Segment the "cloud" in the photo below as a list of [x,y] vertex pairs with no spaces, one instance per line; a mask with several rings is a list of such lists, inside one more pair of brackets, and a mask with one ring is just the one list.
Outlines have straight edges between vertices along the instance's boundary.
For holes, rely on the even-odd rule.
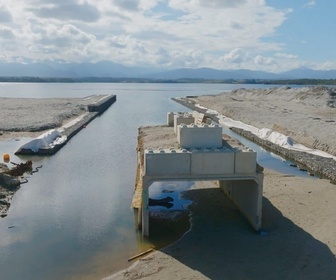
[[0,22],[6,23],[7,22],[12,22],[13,20],[11,13],[9,11],[6,6],[0,6]]
[[236,7],[242,5],[246,3],[246,0],[198,0],[201,6],[211,8],[231,8]]
[[233,20],[230,22],[230,27],[233,29],[243,29],[244,27],[240,22]]
[[0,26],[0,39],[9,40],[16,38],[15,37],[15,36],[13,32],[10,28],[2,26]]
[[74,25],[67,23],[48,23],[47,25],[45,19],[29,19],[23,33],[20,36],[19,40],[23,42],[21,47],[23,51],[23,56],[36,60],[42,61],[46,59],[51,60],[63,59],[68,61],[77,62],[83,62],[92,60],[96,56],[91,51],[91,49],[100,49],[96,44],[96,37],[85,32]]
[[314,66],[316,67],[310,67],[318,70],[332,70],[336,69],[336,61],[326,61],[321,64],[315,65]]
[[[185,67],[190,68],[194,68],[199,67],[200,64],[204,63],[204,56],[200,51],[194,50],[169,50],[171,51],[166,51],[168,54],[169,59],[164,65],[164,66],[177,68],[181,68]],[[166,56],[158,56],[161,60],[165,59]]]
[[254,60],[254,63],[257,65],[264,65],[268,66],[276,64],[275,60],[274,59],[270,57],[266,57],[259,55],[257,55]]
[[299,57],[296,55],[284,53],[276,53],[275,56],[280,58],[291,59],[296,59]]
[[316,1],[312,0],[308,2],[301,7],[305,8],[310,8],[316,5]]
[[70,24],[65,24],[61,26],[56,25],[52,26],[49,26],[45,29],[40,29],[38,33],[35,41],[38,45],[42,45],[48,47],[54,48],[55,50],[67,49],[75,47],[76,48],[89,44],[94,38],[93,36],[85,33],[76,27]]
[[246,56],[242,49],[238,48],[235,49],[224,55],[221,59],[223,61],[227,63],[230,63],[239,64],[243,62]]
[[[109,60],[130,65],[151,65],[157,67],[212,67],[216,68],[245,67],[255,67],[254,58],[258,55],[270,57],[263,52],[285,53],[280,45],[271,38],[286,19],[288,11],[276,9],[268,5],[262,0],[107,0],[100,0],[98,6],[96,0],[4,0],[13,19],[13,23],[9,26],[15,36],[11,38],[18,48],[10,50],[6,45],[0,46],[1,51],[6,49],[9,55],[36,60],[50,59],[80,62],[95,62],[101,60]],[[266,63],[258,59],[260,67]]]
[[45,7],[35,8],[30,8],[30,10],[37,16],[41,18],[51,18],[63,20],[77,20],[85,22],[94,22],[100,19],[100,13],[97,8],[93,6],[86,3],[84,4],[77,4],[73,3],[67,4],[58,4],[59,5],[54,5]]
[[139,5],[138,1],[132,0],[113,0],[113,3],[120,8],[125,10],[132,11],[137,11],[139,9]]

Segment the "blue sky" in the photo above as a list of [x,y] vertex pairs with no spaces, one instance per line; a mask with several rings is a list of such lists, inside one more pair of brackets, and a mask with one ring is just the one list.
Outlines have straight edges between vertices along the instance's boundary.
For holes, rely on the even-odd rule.
[[336,9],[336,1],[314,0],[147,0],[0,0],[0,62],[32,62],[55,61],[66,63],[71,62],[86,62],[111,61],[131,66],[145,66],[169,69],[186,67],[190,68],[209,67],[219,69],[246,69],[279,72],[302,67],[323,70],[336,69],[335,37],[333,33],[336,28],[334,13]]

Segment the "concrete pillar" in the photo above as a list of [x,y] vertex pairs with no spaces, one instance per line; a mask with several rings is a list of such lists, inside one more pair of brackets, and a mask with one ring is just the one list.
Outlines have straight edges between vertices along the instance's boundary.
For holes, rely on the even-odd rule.
[[169,127],[173,127],[174,125],[174,117],[175,113],[173,112],[168,112],[167,115],[167,124]]
[[233,202],[247,219],[255,230],[260,230],[261,226],[262,216],[262,208],[263,186],[263,173],[256,175],[256,179],[240,180],[220,180],[219,183],[220,187],[223,191]]

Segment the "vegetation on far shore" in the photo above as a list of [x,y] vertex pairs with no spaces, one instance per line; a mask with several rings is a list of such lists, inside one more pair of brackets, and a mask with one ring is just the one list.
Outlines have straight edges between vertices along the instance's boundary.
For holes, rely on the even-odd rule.
[[59,77],[34,77],[26,76],[16,77],[0,77],[0,82],[21,83],[198,83],[221,84],[253,84],[286,85],[336,85],[336,79],[293,79],[277,80],[255,79],[201,79],[197,78],[193,79],[188,78],[182,79],[167,79],[133,78],[124,78],[102,77],[72,77],[67,78]]

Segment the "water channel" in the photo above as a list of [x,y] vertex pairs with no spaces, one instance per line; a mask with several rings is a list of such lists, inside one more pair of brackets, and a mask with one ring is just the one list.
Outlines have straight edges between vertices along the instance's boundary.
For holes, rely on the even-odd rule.
[[[241,87],[240,85],[174,84],[13,84],[0,84],[0,97],[32,98],[73,97],[83,97],[95,94],[117,94],[117,102],[102,115],[96,119],[78,134],[53,157],[33,157],[34,164],[43,166],[38,173],[34,173],[15,195],[7,217],[0,220],[0,279],[99,279],[128,266],[128,258],[152,246],[163,246],[173,241],[164,238],[152,240],[143,240],[135,228],[134,216],[130,206],[134,189],[136,162],[137,128],[141,126],[165,124],[167,111],[189,111],[184,107],[174,102],[170,98],[191,95],[215,94]],[[308,176],[292,167],[284,160],[235,135],[244,144],[258,151],[258,160],[261,165],[288,174],[299,176]],[[171,182],[153,186],[151,196],[159,198],[164,190],[177,198],[179,192],[171,193],[173,189],[185,190],[191,187],[190,183],[185,184]],[[7,153],[13,154],[22,142],[15,140],[0,142],[0,154]],[[183,209],[190,201],[181,201],[174,205],[174,210]],[[259,85],[244,85],[244,87],[262,87]],[[13,161],[20,161],[26,159],[13,157]],[[232,131],[224,131],[228,134],[234,135]]]

